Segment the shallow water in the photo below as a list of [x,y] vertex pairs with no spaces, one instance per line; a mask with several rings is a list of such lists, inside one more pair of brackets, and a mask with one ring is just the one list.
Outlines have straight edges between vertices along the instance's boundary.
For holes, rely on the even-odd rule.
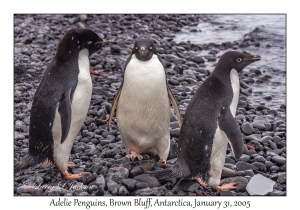
[[[232,43],[236,41],[239,43],[245,39],[252,37],[259,43],[259,47],[252,46],[238,49],[240,51],[246,51],[252,54],[260,55],[263,59],[245,68],[244,71],[248,71],[251,69],[259,69],[262,73],[258,78],[263,78],[265,82],[261,83],[256,82],[251,85],[253,92],[249,99],[252,104],[257,105],[264,105],[273,109],[278,109],[281,104],[286,104],[286,17],[284,14],[270,15],[254,15],[204,15],[201,17],[197,26],[192,29],[198,29],[198,32],[190,32],[191,28],[184,28],[180,34],[175,37],[175,42],[186,41],[197,44],[205,44],[212,43],[221,44],[225,42],[230,42]],[[211,70],[213,69],[213,63],[207,63],[207,67]],[[271,96],[272,100],[267,100],[263,98],[267,96]],[[216,55],[221,56],[225,51],[221,51]],[[203,51],[198,53],[203,55]]]

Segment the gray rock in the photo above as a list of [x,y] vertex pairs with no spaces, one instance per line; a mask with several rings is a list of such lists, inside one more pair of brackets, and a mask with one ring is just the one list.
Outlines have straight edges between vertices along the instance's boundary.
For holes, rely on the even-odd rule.
[[172,129],[170,133],[171,137],[173,137],[178,138],[180,133],[180,128],[175,128],[177,129]]
[[223,178],[227,178],[236,176],[236,172],[233,170],[226,167],[223,167],[221,176],[222,180]]
[[285,158],[281,156],[275,155],[277,156],[273,156],[272,158],[272,162],[276,163],[277,165],[281,166],[285,164],[286,164],[286,158]]
[[104,177],[101,173],[97,178],[96,177],[95,184],[96,184],[100,187],[101,185],[101,187],[105,188],[106,184]]
[[253,134],[254,130],[252,126],[249,122],[246,122],[242,124],[242,132],[247,135]]
[[253,176],[251,180],[249,182],[246,189],[247,189],[247,192],[251,195],[264,195],[268,193],[273,191],[273,187],[275,183],[275,182],[261,175],[262,174],[258,174],[254,176]]
[[190,180],[182,180],[178,186],[177,190],[178,189],[179,189],[185,192],[194,192],[199,189],[200,185],[200,184],[194,181]]
[[267,171],[267,169],[266,165],[260,162],[255,162],[250,164],[252,165],[252,166],[256,168],[260,171],[265,172]]
[[248,140],[255,140],[259,142],[262,142],[261,135],[259,134],[251,134],[253,135],[246,136],[245,139]]
[[251,169],[253,169],[251,170],[255,169],[251,164],[243,162],[244,161],[239,161],[236,163],[237,171],[243,171]]
[[129,195],[129,193],[125,186],[121,186],[119,189],[118,195],[121,196],[125,196]]
[[122,183],[129,191],[131,191],[135,190],[137,181],[133,179],[124,179],[123,178]]
[[253,128],[257,128],[261,130],[265,130],[266,128],[266,127],[263,121],[255,121],[252,123],[251,124]]
[[111,180],[118,183],[123,179],[128,178],[129,174],[129,170],[127,168],[123,167],[119,166],[121,167],[116,167],[112,168],[112,167],[110,168],[107,175],[105,179],[107,183],[110,179]]
[[107,182],[107,186],[109,191],[112,195],[118,195],[119,190],[121,186],[122,185],[120,185],[115,182],[111,180]]
[[196,56],[192,58],[192,62],[193,61],[198,64],[203,63],[206,61],[200,56]]
[[143,174],[139,175],[133,178],[135,180],[139,182],[143,182],[148,184],[148,186],[153,187],[157,187],[161,186],[160,182],[154,177],[148,174]]

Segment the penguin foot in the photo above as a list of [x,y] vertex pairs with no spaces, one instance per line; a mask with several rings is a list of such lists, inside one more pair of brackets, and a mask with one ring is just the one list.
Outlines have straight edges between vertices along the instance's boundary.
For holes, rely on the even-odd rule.
[[218,193],[220,190],[225,190],[229,191],[232,190],[236,190],[236,185],[239,183],[226,183],[220,186],[216,186],[215,188]]
[[255,147],[251,146],[252,145],[245,144],[248,150],[255,150]]
[[99,74],[104,77],[105,77],[109,76],[101,70],[100,70]]
[[84,173],[74,174],[69,174],[67,170],[66,169],[63,173],[62,171],[63,178],[67,180],[75,180],[81,177],[85,176],[85,174]]
[[69,163],[67,165],[68,168],[74,168],[76,165],[77,164]]
[[204,187],[208,187],[206,182],[201,179],[203,178],[197,178],[194,180],[200,184],[200,185]]
[[132,160],[133,161],[136,157],[138,160],[142,160],[143,158],[143,156],[139,154],[134,151],[131,151],[131,154],[127,154],[126,157],[127,158]]
[[162,159],[159,160],[159,161],[166,165],[167,163],[167,161]]

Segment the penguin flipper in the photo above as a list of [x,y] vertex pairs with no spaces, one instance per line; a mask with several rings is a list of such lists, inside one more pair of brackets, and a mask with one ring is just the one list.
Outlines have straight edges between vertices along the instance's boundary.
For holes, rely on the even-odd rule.
[[237,122],[234,117],[233,117],[229,106],[222,108],[219,118],[218,117],[219,128],[224,132],[228,139],[234,155],[235,159],[236,159],[240,158],[243,153],[244,149],[244,145],[241,131]]
[[182,122],[178,106],[177,107],[177,103],[172,92],[171,91],[171,90],[168,84],[167,85],[168,95],[169,99],[171,102],[175,110],[176,115],[178,119],[179,128],[180,126],[181,128]]
[[111,122],[115,111],[117,107],[118,101],[121,93],[123,82],[120,87],[119,91],[118,91],[113,103],[113,106],[112,106],[108,121],[108,131],[110,130]]
[[62,144],[64,142],[69,132],[70,128],[72,111],[71,110],[71,89],[70,89],[63,93],[61,98],[59,102],[58,109],[61,119],[61,127],[62,131],[61,142]]

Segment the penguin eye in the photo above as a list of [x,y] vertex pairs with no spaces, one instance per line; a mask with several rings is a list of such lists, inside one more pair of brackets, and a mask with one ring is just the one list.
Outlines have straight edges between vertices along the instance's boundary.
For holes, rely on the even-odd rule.
[[237,62],[241,62],[242,60],[242,58],[237,58],[236,60]]
[[148,48],[151,50],[152,50],[152,47]]
[[138,50],[138,47],[136,47],[136,50]]
[[89,44],[90,44],[93,42],[91,41],[86,42]]

